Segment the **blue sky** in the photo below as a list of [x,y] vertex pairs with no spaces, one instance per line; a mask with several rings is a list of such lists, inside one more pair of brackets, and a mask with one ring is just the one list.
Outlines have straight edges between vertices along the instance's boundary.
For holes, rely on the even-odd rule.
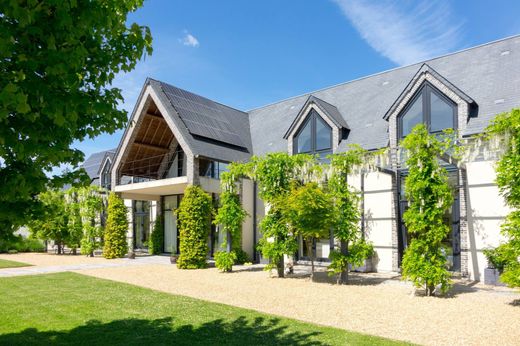
[[[118,77],[114,85],[122,89],[126,102],[121,106],[131,112],[146,77],[150,76],[242,110],[247,110],[280,100],[382,71],[520,33],[520,1],[394,1],[382,0],[368,1],[346,0],[183,0],[147,0],[141,9],[130,15],[129,21],[149,26],[152,30],[154,53],[140,62],[134,71]],[[110,135],[102,135],[95,139],[74,144],[88,156],[94,152],[117,147],[122,131]]]

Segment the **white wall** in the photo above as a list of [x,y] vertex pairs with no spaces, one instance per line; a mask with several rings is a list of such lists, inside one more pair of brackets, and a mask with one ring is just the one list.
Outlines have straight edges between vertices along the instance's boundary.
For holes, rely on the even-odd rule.
[[[365,225],[365,238],[373,244],[376,255],[373,263],[375,271],[382,272],[392,271],[392,262],[393,258],[392,253],[392,179],[390,175],[379,172],[373,172],[365,175],[364,184],[364,203]],[[349,183],[360,190],[360,176],[349,178]]]
[[467,242],[469,250],[468,263],[468,270],[470,279],[483,281],[483,276],[484,270],[487,266],[487,261],[482,251],[488,248],[496,247],[502,238],[500,231],[500,226],[506,216],[510,211],[506,206],[503,199],[500,195],[497,187],[495,183],[496,174],[494,168],[494,163],[490,161],[467,163],[467,195],[468,237]]
[[254,219],[253,220],[254,206],[254,183],[250,180],[244,179],[242,186],[242,205],[245,210],[248,214],[245,219],[242,226],[242,249],[247,252],[250,258],[253,259],[254,249],[254,229],[253,225]]

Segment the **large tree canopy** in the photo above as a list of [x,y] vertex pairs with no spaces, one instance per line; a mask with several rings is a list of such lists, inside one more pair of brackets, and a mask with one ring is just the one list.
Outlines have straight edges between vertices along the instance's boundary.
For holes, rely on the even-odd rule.
[[125,126],[127,119],[126,112],[116,108],[122,98],[120,89],[110,87],[116,73],[131,71],[145,52],[151,54],[151,36],[149,28],[135,24],[127,25],[127,14],[142,6],[143,0],[75,1],[47,0],[8,1],[2,0],[0,7],[0,237],[10,234],[14,228],[26,222],[40,205],[36,196],[46,189],[46,185],[57,186],[86,177],[82,171],[76,170],[51,177],[47,176],[53,167],[68,164],[76,168],[83,159],[83,152],[71,148],[72,141],[95,137],[102,133],[111,133]]

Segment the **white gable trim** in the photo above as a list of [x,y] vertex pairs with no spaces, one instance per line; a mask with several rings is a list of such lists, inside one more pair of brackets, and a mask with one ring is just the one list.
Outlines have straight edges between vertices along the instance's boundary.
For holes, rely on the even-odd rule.
[[170,129],[188,157],[193,157],[193,153],[189,144],[185,139],[186,137],[175,124],[172,117],[178,117],[178,115],[172,107],[165,106],[151,84],[147,84],[142,95],[138,101],[138,106],[131,118],[127,128],[122,138],[118,149],[114,158],[114,162],[111,175],[112,177],[112,187],[116,186],[118,172],[122,161],[129,154],[129,146],[133,141],[147,111],[151,100],[154,102]]
[[451,100],[457,105],[457,122],[458,130],[461,134],[465,130],[468,119],[470,105],[463,99],[454,92],[450,88],[428,71],[426,71],[420,75],[414,83],[414,84],[396,107],[389,117],[389,125],[390,147],[397,147],[398,141],[398,117],[401,112],[407,105],[416,92],[421,88],[425,81],[430,83],[444,95]]

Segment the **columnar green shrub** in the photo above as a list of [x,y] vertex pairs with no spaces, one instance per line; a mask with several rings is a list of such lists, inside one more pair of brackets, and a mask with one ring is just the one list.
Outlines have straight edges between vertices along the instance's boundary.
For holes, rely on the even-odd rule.
[[158,217],[155,222],[150,238],[148,245],[149,246],[148,250],[150,254],[155,255],[161,254],[163,252],[164,242],[164,228],[162,218]]
[[104,235],[104,241],[103,256],[108,259],[119,258],[124,257],[128,250],[128,245],[126,236],[128,229],[127,209],[122,199],[113,192],[111,192],[108,199],[108,217]]
[[178,268],[183,269],[195,269],[207,267],[206,257],[209,251],[207,243],[210,226],[212,209],[212,204],[211,197],[198,186],[190,186],[186,188],[185,193],[177,212],[178,221],[180,236],[180,255],[177,261]]
[[315,253],[313,250],[313,242],[321,238],[329,237],[332,222],[331,205],[332,204],[330,196],[316,183],[311,182],[300,186],[294,184],[289,195],[284,198],[284,203],[280,204],[282,212],[283,218],[291,228],[293,233],[302,237],[307,246],[307,252],[311,261],[311,280],[314,280],[314,269]]
[[498,115],[486,131],[492,135],[501,137],[505,151],[503,155],[497,163],[496,167],[497,177],[496,181],[502,195],[504,196],[506,203],[512,210],[501,227],[503,235],[508,239],[494,251],[487,253],[488,257],[492,260],[497,268],[502,271],[501,276],[502,281],[511,287],[520,287],[520,109],[515,109],[510,112]]
[[448,183],[448,176],[446,170],[440,166],[438,159],[448,148],[446,142],[429,133],[425,125],[419,123],[402,142],[402,146],[407,152],[408,157],[406,163],[409,169],[409,173],[405,181],[405,191],[409,204],[409,208],[404,214],[404,219],[408,232],[411,236],[411,241],[403,256],[402,267],[402,275],[404,279],[410,279],[417,288],[426,288],[426,295],[433,295],[436,285],[441,285],[441,291],[446,292],[450,286],[450,274],[447,268],[447,259],[442,247],[442,242],[450,232],[450,226],[444,223],[444,214],[451,206],[453,202],[453,193]]
[[373,254],[373,246],[364,239],[359,227],[360,213],[359,195],[348,183],[347,179],[348,175],[352,173],[354,167],[361,165],[367,153],[362,148],[355,146],[345,153],[341,153],[330,156],[330,174],[328,182],[328,189],[333,202],[332,223],[335,238],[339,239],[341,243],[340,247],[340,251],[333,251],[330,255],[331,263],[328,268],[332,274],[336,274],[338,284],[346,284],[348,280],[349,265],[358,266],[362,265],[364,260]]

